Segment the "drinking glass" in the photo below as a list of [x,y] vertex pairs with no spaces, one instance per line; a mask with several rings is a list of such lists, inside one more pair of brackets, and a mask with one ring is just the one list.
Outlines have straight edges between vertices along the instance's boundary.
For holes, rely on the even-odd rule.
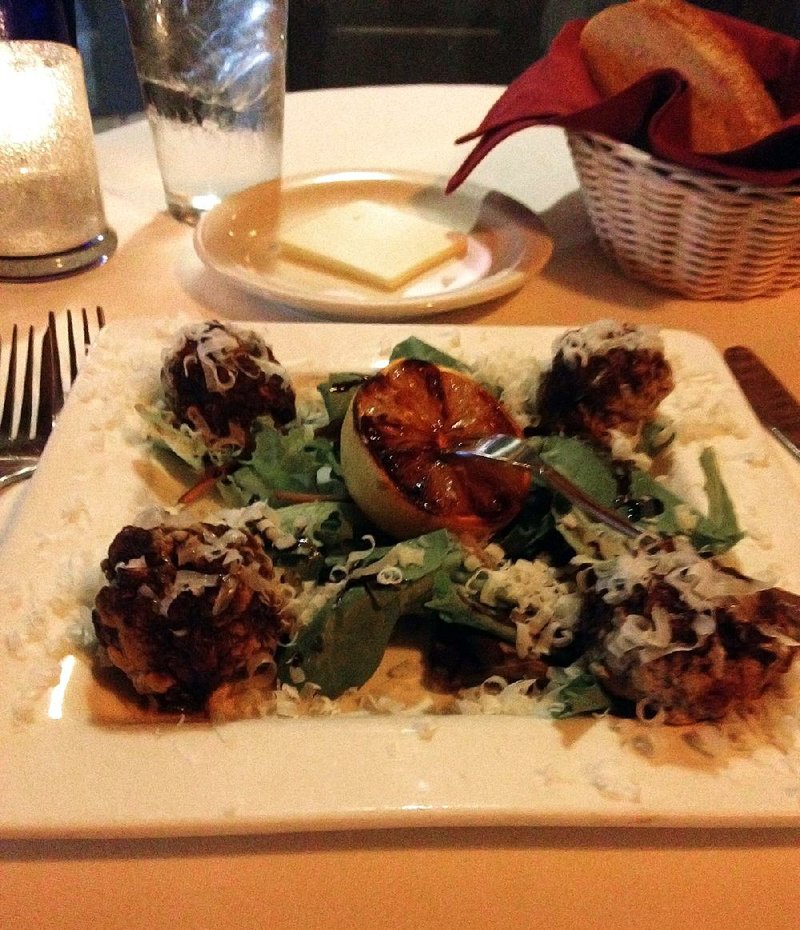
[[287,0],[123,0],[134,60],[152,133],[168,208],[177,219],[194,225],[201,214],[226,196],[266,181],[277,189],[281,173],[284,97]]

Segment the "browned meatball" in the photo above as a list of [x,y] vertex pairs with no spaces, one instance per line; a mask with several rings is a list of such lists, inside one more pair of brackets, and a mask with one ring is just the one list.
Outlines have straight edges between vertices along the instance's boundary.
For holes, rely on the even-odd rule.
[[761,589],[751,580],[722,568],[694,553],[688,545],[643,550],[601,571],[587,595],[584,622],[592,671],[609,693],[632,703],[643,716],[655,715],[670,724],[686,724],[723,718],[732,706],[757,699],[787,671],[798,652],[800,632],[800,598],[778,589]]
[[665,357],[661,338],[650,329],[608,321],[602,321],[567,333],[556,342],[551,366],[543,376],[538,393],[537,404],[543,431],[586,438],[601,446],[610,447],[612,429],[637,441],[644,425],[653,419],[659,405],[674,387],[671,367]]
[[201,709],[215,690],[225,683],[243,681],[256,673],[274,675],[274,656],[279,640],[287,631],[286,594],[260,539],[245,528],[199,523],[186,526],[124,527],[111,543],[102,568],[108,583],[97,594],[93,616],[94,629],[111,662],[125,673],[140,694],[153,696],[161,707],[188,710]]
[[200,433],[209,448],[230,445],[244,449],[248,448],[250,427],[257,417],[270,415],[277,426],[283,426],[296,418],[295,394],[284,370],[263,340],[253,332],[234,330],[215,321],[184,328],[178,335],[174,346],[165,352],[162,367],[161,380],[167,405],[180,423],[186,423]]

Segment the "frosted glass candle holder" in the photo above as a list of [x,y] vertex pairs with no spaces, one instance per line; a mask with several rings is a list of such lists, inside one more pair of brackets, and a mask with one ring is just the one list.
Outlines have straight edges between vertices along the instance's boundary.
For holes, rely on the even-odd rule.
[[93,132],[81,59],[76,49],[61,43],[38,41],[0,41],[0,188],[0,278],[27,279],[66,274],[104,262],[116,248],[116,236],[106,223],[94,149]]

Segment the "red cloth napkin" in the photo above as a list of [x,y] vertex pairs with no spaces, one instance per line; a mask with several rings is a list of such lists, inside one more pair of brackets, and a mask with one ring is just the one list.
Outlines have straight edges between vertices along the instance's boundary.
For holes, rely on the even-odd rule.
[[785,120],[780,130],[746,148],[720,155],[700,154],[690,144],[688,87],[678,71],[671,69],[653,71],[619,94],[603,99],[590,77],[579,48],[579,37],[586,19],[568,21],[551,45],[549,52],[512,82],[476,130],[458,139],[457,143],[479,138],[478,144],[449,181],[447,191],[457,188],[491,149],[513,133],[535,125],[558,125],[568,130],[596,132],[650,151],[656,157],[684,166],[748,183],[773,187],[800,184],[800,41],[729,16],[709,12],[710,16],[738,42],[774,97]]

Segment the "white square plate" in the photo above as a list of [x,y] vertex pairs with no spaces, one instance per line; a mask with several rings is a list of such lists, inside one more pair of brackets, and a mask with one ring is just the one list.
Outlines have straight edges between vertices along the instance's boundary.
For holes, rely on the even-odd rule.
[[[85,619],[101,579],[99,565],[116,531],[147,505],[173,503],[180,484],[150,457],[134,404],[155,391],[162,351],[179,323],[111,323],[101,334],[75,386],[0,556],[0,836],[141,836],[423,825],[535,824],[796,825],[800,822],[800,754],[797,744],[799,702],[787,697],[765,701],[763,716],[718,727],[649,728],[631,721],[500,717],[373,716],[245,721],[222,725],[164,723],[140,725],[102,722],[96,712],[93,675],[87,663],[79,658],[68,681],[62,660],[66,631]],[[668,331],[663,334],[679,383],[664,407],[676,418],[681,438],[674,451],[674,485],[697,506],[704,504],[698,454],[703,445],[713,445],[748,538],[736,548],[744,570],[800,592],[800,493],[780,449],[762,432],[714,347],[694,334]],[[373,368],[395,343],[413,333],[469,360],[493,351],[548,360],[556,328],[274,324],[258,327],[282,362],[296,374]]]

